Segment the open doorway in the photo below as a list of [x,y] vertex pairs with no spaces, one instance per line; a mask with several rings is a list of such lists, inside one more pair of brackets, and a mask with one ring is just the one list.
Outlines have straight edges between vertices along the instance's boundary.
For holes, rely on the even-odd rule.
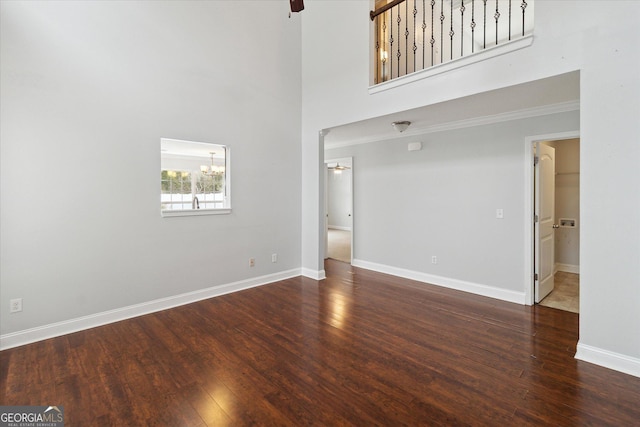
[[535,234],[534,241],[534,288],[535,302],[545,306],[578,313],[580,289],[579,285],[580,191],[580,142],[579,138],[535,141],[534,193],[535,201],[534,230]]
[[353,222],[352,206],[353,176],[353,165],[352,158],[345,158],[325,160],[325,197],[325,236],[326,248],[325,257],[348,263],[352,262]]

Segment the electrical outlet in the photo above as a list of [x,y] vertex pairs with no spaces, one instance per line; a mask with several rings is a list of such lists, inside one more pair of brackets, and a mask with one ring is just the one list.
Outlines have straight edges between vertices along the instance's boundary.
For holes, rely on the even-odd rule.
[[255,265],[255,260],[254,258],[250,258],[249,261],[249,265],[250,267],[254,267]]
[[271,259],[272,263],[276,263],[277,261],[277,254],[275,253],[273,253]]
[[437,256],[432,256],[431,260],[432,264],[437,264]]
[[499,219],[504,219],[504,210],[502,208],[498,208],[497,210],[496,208],[496,218]]
[[10,313],[22,312],[22,298],[17,298],[15,299],[11,299],[10,302]]

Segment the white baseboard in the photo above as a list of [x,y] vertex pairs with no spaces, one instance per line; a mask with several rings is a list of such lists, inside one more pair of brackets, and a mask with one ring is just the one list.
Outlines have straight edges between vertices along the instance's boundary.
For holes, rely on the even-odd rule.
[[123,320],[167,309],[254,287],[260,286],[301,275],[301,269],[290,270],[222,285],[133,305],[103,312],[16,332],[0,336],[0,350],[3,350],[96,327]]
[[578,274],[580,273],[580,269],[579,265],[564,264],[560,263],[556,263],[554,267],[555,272],[561,271],[564,272]]
[[316,280],[323,280],[327,277],[326,276],[325,270],[314,270],[306,268],[302,268],[301,272],[302,276],[303,276]]
[[524,305],[526,304],[525,293],[507,290],[486,285],[469,282],[405,269],[354,259],[352,265],[358,267],[383,273],[418,281],[443,287],[467,292],[479,295]]
[[351,231],[351,227],[342,226],[332,225],[328,225],[328,229],[332,229],[346,231]]
[[638,377],[640,377],[640,359],[613,352],[584,344],[578,342],[577,346],[576,359],[591,363]]

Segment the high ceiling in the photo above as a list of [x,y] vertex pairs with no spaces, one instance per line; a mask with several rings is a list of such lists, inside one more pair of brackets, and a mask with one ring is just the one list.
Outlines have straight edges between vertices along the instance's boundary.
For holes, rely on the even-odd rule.
[[217,144],[197,142],[179,140],[163,138],[161,140],[161,152],[165,155],[173,155],[191,157],[211,158],[212,153],[215,158],[225,159],[225,146]]
[[519,117],[547,114],[551,112],[575,110],[579,102],[579,72],[569,73],[458,99],[348,124],[329,129],[324,138],[325,148],[329,148],[396,138],[400,136],[390,124],[395,121],[411,121],[410,127],[402,133],[403,137],[468,125]]

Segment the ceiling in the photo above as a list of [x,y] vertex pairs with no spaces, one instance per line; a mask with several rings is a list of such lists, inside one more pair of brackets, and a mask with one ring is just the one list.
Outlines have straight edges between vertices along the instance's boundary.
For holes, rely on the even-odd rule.
[[390,124],[395,121],[411,121],[410,127],[402,133],[402,137],[443,130],[454,127],[461,127],[518,118],[527,117],[577,109],[579,105],[579,71],[569,73],[440,103],[348,124],[328,129],[324,138],[325,148],[331,148],[397,138],[399,135]]
[[162,138],[161,141],[161,152],[165,154],[181,156],[194,157],[211,158],[211,153],[214,153],[214,158],[225,158],[225,146],[216,144],[178,140]]

